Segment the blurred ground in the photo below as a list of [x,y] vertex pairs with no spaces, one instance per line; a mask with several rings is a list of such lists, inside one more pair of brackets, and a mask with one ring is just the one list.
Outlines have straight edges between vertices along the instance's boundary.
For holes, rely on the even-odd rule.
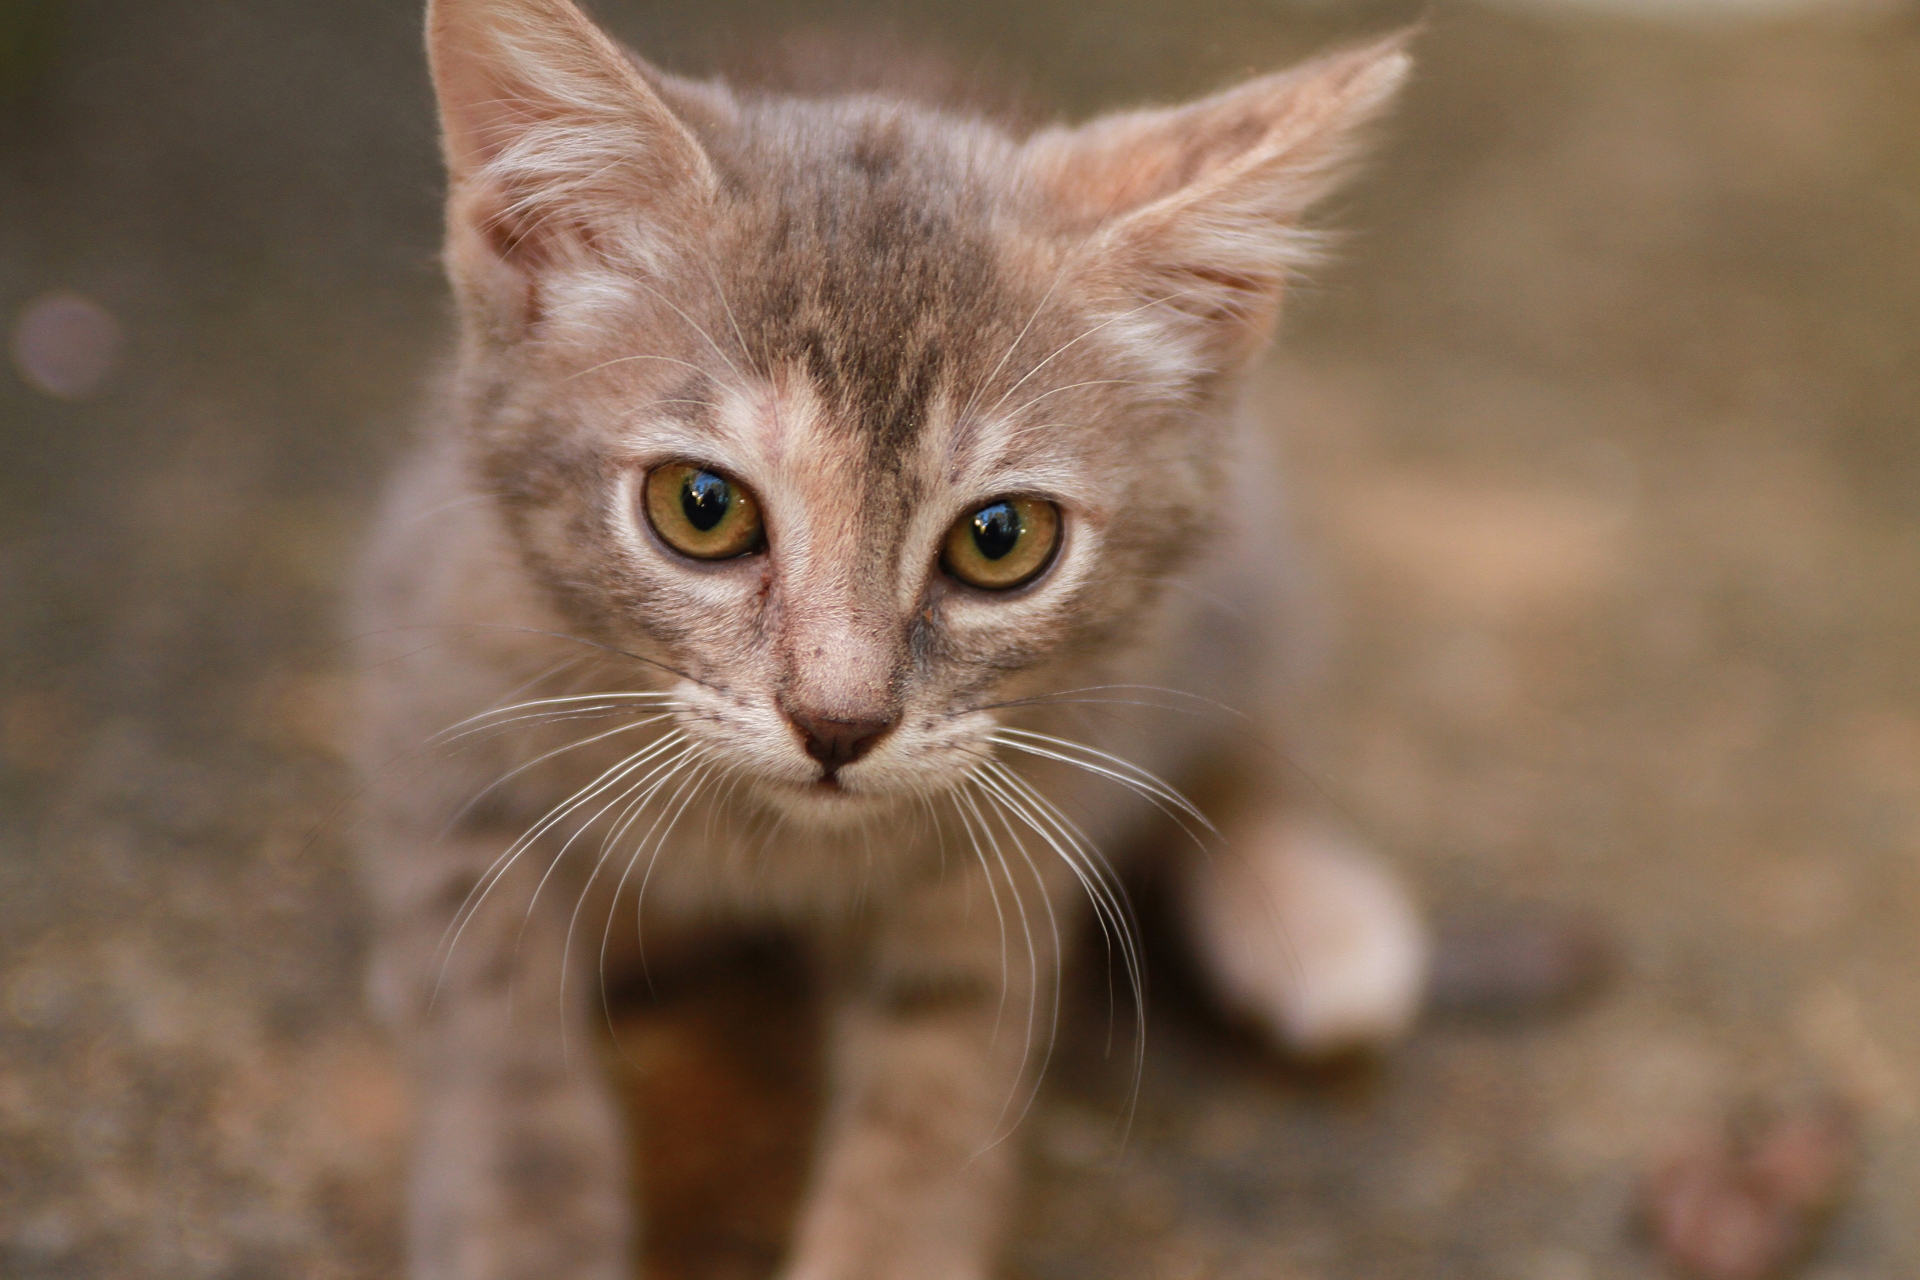
[[[1104,1009],[1088,996],[1026,1134],[1034,1176],[1008,1270],[1016,1277],[1622,1280],[1659,1274],[1631,1214],[1636,1181],[1669,1145],[1733,1107],[1836,1091],[1865,1109],[1866,1167],[1805,1275],[1844,1280],[1920,1275],[1920,261],[1920,10],[1700,29],[1439,7],[1421,44],[1422,74],[1377,167],[1341,210],[1347,258],[1297,297],[1285,351],[1263,380],[1292,464],[1295,502],[1342,625],[1301,758],[1447,914],[1534,902],[1589,907],[1619,939],[1624,970],[1598,1003],[1566,1019],[1513,1025],[1437,1020],[1378,1072],[1313,1078],[1279,1069],[1199,1012],[1175,972],[1159,983],[1138,1120],[1116,1150],[1126,1073],[1103,1057]],[[410,2],[16,0],[0,11],[0,316],[58,288],[97,299],[124,334],[119,368],[90,400],[60,401],[0,371],[0,1264],[7,1277],[386,1275],[395,1268],[403,1096],[386,1047],[357,1006],[362,913],[345,866],[333,611],[344,564],[445,327],[433,263],[438,175]],[[813,1059],[778,953],[726,969],[622,1025],[654,1135],[659,1276],[764,1275],[797,1174]],[[1393,5],[1291,9],[1271,3],[963,6],[954,0],[908,23],[1074,107],[1187,93],[1409,15]],[[614,8],[613,24],[670,63],[696,66],[713,33],[752,34],[791,5]]]

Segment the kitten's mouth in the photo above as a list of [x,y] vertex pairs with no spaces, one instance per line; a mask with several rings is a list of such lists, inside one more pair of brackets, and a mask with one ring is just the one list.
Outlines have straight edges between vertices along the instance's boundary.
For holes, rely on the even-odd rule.
[[811,781],[789,784],[793,791],[816,807],[829,810],[861,806],[885,801],[886,797],[870,789],[856,785],[849,785],[833,774],[825,774]]
[[824,774],[810,781],[784,781],[778,784],[782,791],[821,800],[830,797],[852,797],[857,794],[844,786],[838,777],[832,774]]
[[877,787],[865,779],[846,780],[836,772],[822,772],[810,779],[767,780],[768,794],[796,813],[810,813],[823,816],[836,813],[849,815],[876,805],[886,806],[899,800],[884,783]]

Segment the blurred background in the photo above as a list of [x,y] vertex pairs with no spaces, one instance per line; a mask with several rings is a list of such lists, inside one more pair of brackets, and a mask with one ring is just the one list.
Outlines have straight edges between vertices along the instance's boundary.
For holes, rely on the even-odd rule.
[[[1839,1280],[1920,1275],[1920,150],[1920,7],[1732,0],[1417,5],[1391,0],[1126,0],[1125,4],[598,1],[594,11],[660,63],[689,71],[783,30],[890,26],[1069,114],[1196,93],[1425,14],[1418,78],[1370,172],[1332,212],[1344,254],[1294,295],[1282,349],[1258,379],[1339,637],[1298,754],[1345,810],[1406,865],[1442,921],[1557,910],[1587,913],[1613,951],[1611,981],[1555,1018],[1434,1017],[1401,1054],[1374,1068],[1312,1073],[1280,1067],[1196,1008],[1175,972],[1158,990],[1138,1114],[1124,1145],[1125,1065],[1104,1059],[1104,996],[1087,996],[1026,1133],[1032,1178],[1006,1272],[1013,1277],[1595,1280],[1668,1274],[1647,1207],[1669,1162],[1817,1101],[1846,1107],[1861,1139],[1851,1179],[1828,1178],[1832,1223],[1784,1273]],[[358,1004],[365,917],[346,859],[336,611],[342,576],[449,327],[435,260],[440,181],[412,0],[0,0],[0,788],[0,1273],[10,1277],[345,1277],[395,1274],[405,1096],[389,1050]],[[804,1146],[814,1056],[782,965],[762,958],[630,1016],[621,1033],[652,1144],[655,1275],[761,1277],[774,1265]]]

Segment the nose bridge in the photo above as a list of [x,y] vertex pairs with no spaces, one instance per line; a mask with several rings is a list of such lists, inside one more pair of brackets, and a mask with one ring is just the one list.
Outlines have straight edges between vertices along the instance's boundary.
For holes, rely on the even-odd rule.
[[817,546],[810,562],[785,583],[780,640],[784,669],[783,701],[791,712],[846,722],[889,722],[898,716],[899,685],[906,652],[905,629],[897,610],[889,568],[891,557],[864,539],[848,538],[839,545]]
[[900,644],[894,634],[898,629],[891,619],[877,617],[869,610],[853,611],[825,607],[789,617],[785,647],[787,670],[785,701],[791,706],[828,719],[854,721],[893,719],[896,712]]

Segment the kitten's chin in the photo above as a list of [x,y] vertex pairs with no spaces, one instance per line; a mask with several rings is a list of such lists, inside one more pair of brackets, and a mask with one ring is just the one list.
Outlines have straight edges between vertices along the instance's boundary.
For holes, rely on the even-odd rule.
[[832,780],[823,779],[807,782],[764,780],[756,786],[757,796],[763,804],[779,813],[786,822],[805,828],[826,831],[849,829],[900,813],[913,803],[912,795]]

